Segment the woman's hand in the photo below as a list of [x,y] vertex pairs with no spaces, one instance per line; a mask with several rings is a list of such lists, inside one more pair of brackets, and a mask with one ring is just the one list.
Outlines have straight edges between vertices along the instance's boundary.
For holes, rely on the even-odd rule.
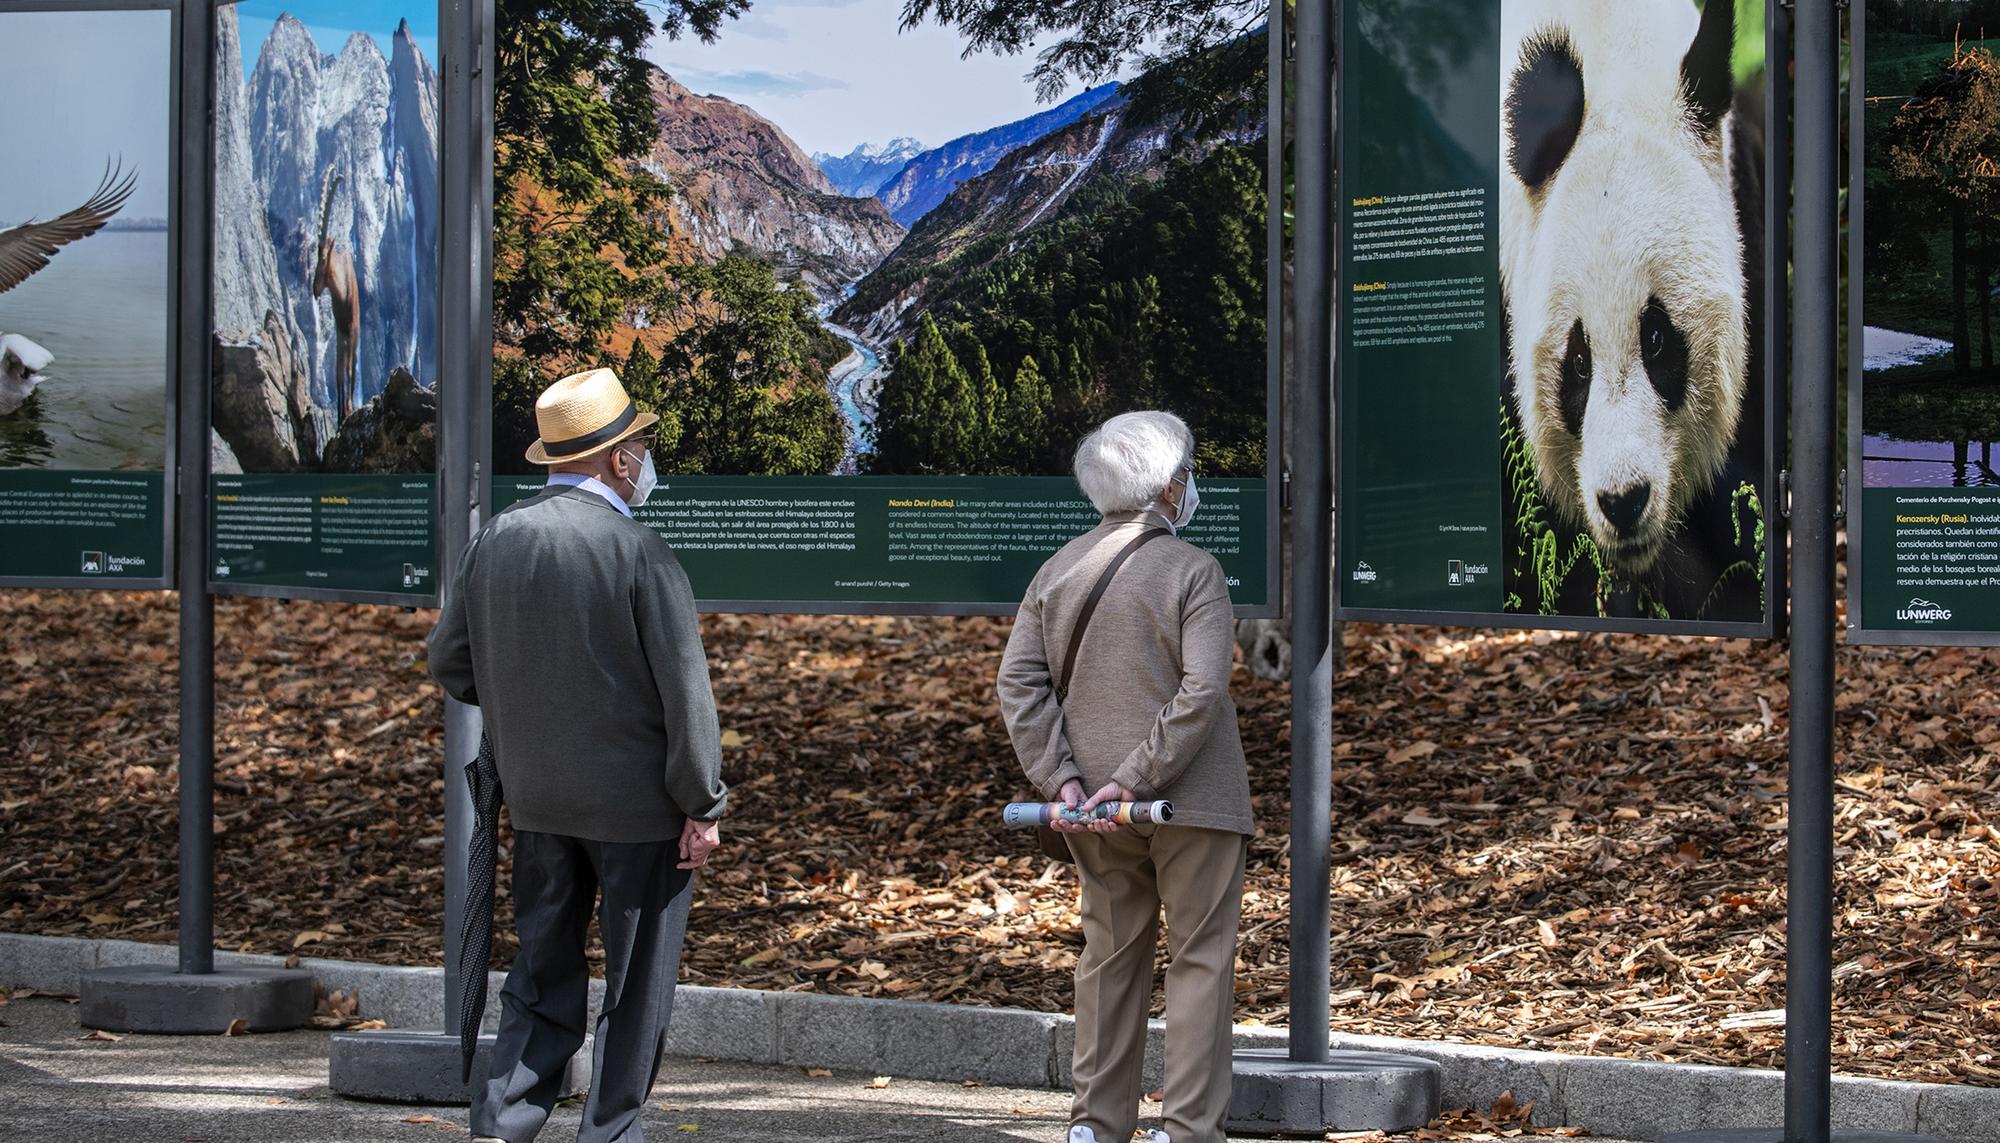
[[[1065,782],[1060,791],[1061,801],[1064,806],[1072,808],[1080,807],[1086,797],[1086,791],[1080,780],[1072,779]],[[1060,832],[1086,832],[1088,828],[1086,824],[1070,822],[1059,818],[1051,824],[1052,828]]]
[[[1105,803],[1127,802],[1136,800],[1136,795],[1128,789],[1114,782],[1106,785],[1090,797],[1080,808],[1087,813],[1094,810],[1098,805]],[[1118,822],[1110,820],[1095,820],[1077,827],[1090,832],[1111,833],[1121,829]]]

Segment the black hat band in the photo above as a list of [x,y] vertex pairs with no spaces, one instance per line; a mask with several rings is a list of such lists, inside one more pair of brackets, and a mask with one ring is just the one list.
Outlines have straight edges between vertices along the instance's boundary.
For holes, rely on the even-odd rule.
[[543,441],[544,452],[550,456],[568,456],[590,451],[615,439],[635,422],[638,416],[637,404],[629,402],[621,414],[610,423],[599,429],[584,435],[560,441]]

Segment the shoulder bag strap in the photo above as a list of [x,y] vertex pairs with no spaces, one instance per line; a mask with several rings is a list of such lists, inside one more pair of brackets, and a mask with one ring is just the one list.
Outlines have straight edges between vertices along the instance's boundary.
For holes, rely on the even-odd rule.
[[1100,600],[1123,563],[1145,544],[1167,533],[1161,529],[1148,527],[1130,542],[1113,558],[1099,578],[1083,606],[1073,628],[1059,679],[1056,685],[1056,694],[1059,703],[1066,702],[1071,679],[1086,629]]

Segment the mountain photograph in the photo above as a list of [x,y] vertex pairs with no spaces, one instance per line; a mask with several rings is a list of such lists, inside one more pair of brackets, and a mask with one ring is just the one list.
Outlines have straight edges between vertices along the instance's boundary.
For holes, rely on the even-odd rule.
[[[950,27],[904,25],[900,0],[857,0],[836,10],[798,0],[758,0],[710,37],[659,35],[628,55],[540,34],[555,12],[500,6],[495,168],[495,465],[501,473],[532,474],[533,398],[557,376],[602,364],[617,369],[637,402],[661,417],[655,452],[661,472],[691,475],[1064,475],[1076,440],[1103,417],[1142,406],[1175,409],[1195,428],[1205,474],[1261,477],[1265,470],[1266,45],[1261,24],[1179,58],[1154,59],[1112,79],[1052,92],[1006,55],[972,52]],[[569,105],[578,88],[553,77],[588,74],[607,117],[589,118]]]
[[213,453],[216,473],[355,472],[414,473],[434,471],[438,360],[438,93],[435,10],[413,9],[409,19],[382,4],[249,0],[216,8],[217,86],[215,107]]

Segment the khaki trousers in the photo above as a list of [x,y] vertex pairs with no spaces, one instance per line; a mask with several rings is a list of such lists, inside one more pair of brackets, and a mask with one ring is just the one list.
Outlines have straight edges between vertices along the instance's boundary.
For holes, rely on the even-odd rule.
[[1244,835],[1198,828],[1141,826],[1106,834],[1066,833],[1082,882],[1082,918],[1086,944],[1075,973],[1076,1030],[1072,1124],[1089,1126],[1102,1143],[1124,1143],[1132,1137],[1137,1119],[1161,904],[1165,906],[1170,962],[1166,975],[1165,1127],[1173,1143],[1226,1143],[1222,1125],[1230,1103],[1234,966],[1247,845]]

